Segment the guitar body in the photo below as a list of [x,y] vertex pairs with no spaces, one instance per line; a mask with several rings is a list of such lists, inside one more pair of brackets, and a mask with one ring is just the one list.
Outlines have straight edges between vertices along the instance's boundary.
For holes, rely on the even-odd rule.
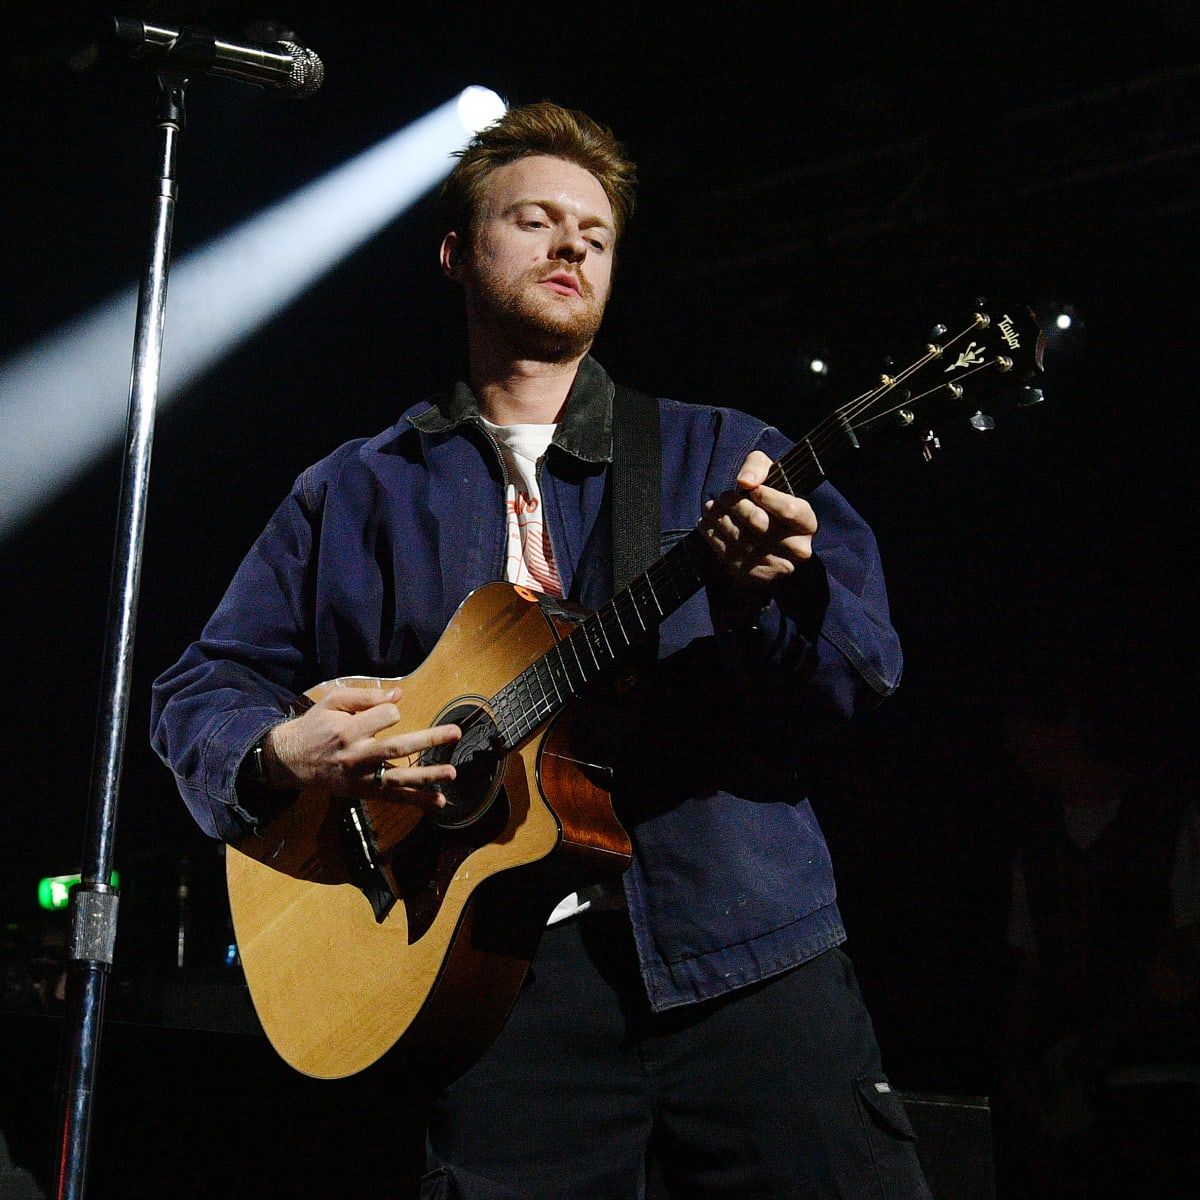
[[[307,1075],[333,1079],[363,1070],[395,1046],[430,1081],[447,1081],[478,1059],[499,1031],[515,1000],[549,913],[564,894],[623,872],[632,850],[603,785],[603,770],[573,758],[568,737],[571,709],[503,754],[484,756],[484,768],[458,771],[469,791],[448,826],[403,802],[351,800],[320,788],[305,789],[282,812],[227,852],[227,878],[236,938],[256,1010],[269,1039],[285,1061]],[[428,658],[410,675],[399,680],[343,679],[319,685],[307,694],[315,702],[333,686],[400,687],[402,720],[382,736],[454,721],[487,719],[490,699],[570,632],[571,618],[547,599],[501,582],[478,589],[464,601]]]

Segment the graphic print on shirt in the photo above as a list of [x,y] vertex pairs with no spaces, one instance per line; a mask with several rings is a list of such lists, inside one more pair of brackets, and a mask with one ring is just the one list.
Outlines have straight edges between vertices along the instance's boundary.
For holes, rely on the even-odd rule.
[[554,425],[519,424],[500,426],[484,421],[499,449],[505,480],[505,501],[507,536],[504,578],[514,584],[531,588],[556,597],[562,597],[561,581],[554,560],[548,532],[542,514],[542,505],[537,476],[537,464],[545,454],[556,429]]
[[508,514],[509,543],[506,564],[506,578],[519,585],[529,586],[553,596],[561,597],[561,582],[554,562],[548,534],[540,514],[540,502],[538,496],[530,496],[522,489],[510,482],[506,488],[506,510]]

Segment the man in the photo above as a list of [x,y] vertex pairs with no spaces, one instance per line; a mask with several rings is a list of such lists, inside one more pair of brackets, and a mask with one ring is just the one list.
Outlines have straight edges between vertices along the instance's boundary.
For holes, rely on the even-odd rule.
[[1005,1098],[1011,1107],[1014,1171],[1022,1171],[1029,1197],[1074,1195],[1087,1199],[1136,1195],[1152,1178],[1160,1195],[1190,1195],[1200,1180],[1200,1150],[1193,1135],[1200,1108],[1200,813],[1141,760],[1119,750],[1119,733],[1104,725],[1100,687],[1092,693],[1066,682],[1024,698],[1010,726],[1008,750],[1034,798],[1014,862],[1007,939],[1015,963],[1004,1037]]
[[[614,762],[614,799],[634,841],[634,861],[619,885],[567,897],[556,909],[510,1021],[484,1059],[435,1100],[429,1145],[449,1195],[618,1197],[644,1194],[647,1145],[655,1144],[667,1184],[678,1196],[926,1196],[905,1116],[886,1079],[848,961],[827,850],[799,779],[823,728],[894,689],[901,665],[872,534],[839,495],[823,483],[807,500],[763,485],[769,467],[789,446],[780,434],[741,413],[661,401],[663,545],[699,524],[714,556],[708,585],[661,625],[658,664],[604,719]],[[155,686],[154,738],[200,824],[215,837],[244,837],[263,808],[305,783],[436,808],[453,766],[388,764],[460,736],[454,725],[385,738],[403,710],[404,694],[337,689],[297,719],[282,719],[296,693],[339,675],[399,676],[414,670],[469,591],[498,576],[596,608],[613,594],[611,494],[613,383],[588,353],[609,296],[616,250],[633,205],[634,170],[609,132],[582,115],[545,103],[513,110],[470,142],[444,189],[448,222],[440,264],[465,293],[470,380],[412,408],[378,438],[349,444],[303,474],[242,566],[203,636]]]

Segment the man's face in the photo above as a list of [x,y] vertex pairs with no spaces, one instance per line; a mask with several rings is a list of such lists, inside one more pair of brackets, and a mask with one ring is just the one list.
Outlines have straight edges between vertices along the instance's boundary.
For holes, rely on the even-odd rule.
[[499,167],[489,178],[485,204],[477,222],[474,241],[467,254],[462,277],[471,311],[484,332],[501,338],[514,353],[547,361],[570,361],[588,350],[600,324],[610,292],[615,234],[611,204],[597,179],[577,164],[549,156],[530,156]]

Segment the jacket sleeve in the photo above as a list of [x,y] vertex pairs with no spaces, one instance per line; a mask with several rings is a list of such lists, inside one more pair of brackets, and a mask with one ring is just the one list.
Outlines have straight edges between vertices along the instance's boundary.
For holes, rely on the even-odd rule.
[[312,682],[312,638],[308,615],[318,507],[307,500],[301,478],[246,556],[199,640],[189,646],[178,662],[159,677],[153,687],[151,717],[152,745],[174,773],[179,790],[198,824],[208,835],[228,841],[236,840],[255,828],[254,796],[238,794],[237,774],[244,757],[263,734],[286,717],[297,694]]
[[[824,481],[807,497],[819,519],[813,557],[792,575],[772,585],[761,605],[719,585],[709,590],[715,627],[730,641],[739,657],[768,665],[789,674],[802,676],[818,698],[843,717],[850,717],[861,704],[873,705],[897,689],[903,667],[899,640],[892,626],[879,551],[870,527],[830,483]],[[742,443],[724,469],[735,474],[751,449],[758,449],[777,461],[792,445],[776,429],[766,428],[752,441]]]

